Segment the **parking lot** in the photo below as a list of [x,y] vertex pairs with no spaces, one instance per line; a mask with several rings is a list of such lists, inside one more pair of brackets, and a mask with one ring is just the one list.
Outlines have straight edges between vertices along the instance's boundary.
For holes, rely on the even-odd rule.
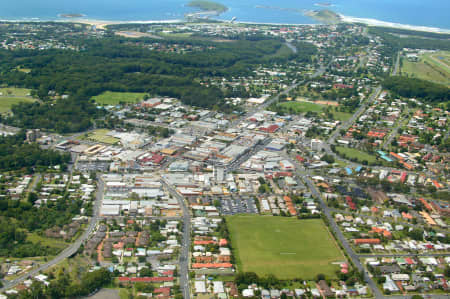
[[219,210],[222,216],[223,215],[247,214],[258,214],[258,210],[254,199],[249,197],[232,196],[230,197],[223,197],[219,198],[220,204]]

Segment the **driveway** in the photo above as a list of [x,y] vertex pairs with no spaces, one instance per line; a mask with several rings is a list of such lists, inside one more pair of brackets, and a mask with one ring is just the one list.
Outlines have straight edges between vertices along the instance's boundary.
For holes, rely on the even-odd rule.
[[114,289],[101,289],[100,291],[93,295],[88,297],[84,297],[84,298],[95,299],[120,299],[119,292],[118,290]]

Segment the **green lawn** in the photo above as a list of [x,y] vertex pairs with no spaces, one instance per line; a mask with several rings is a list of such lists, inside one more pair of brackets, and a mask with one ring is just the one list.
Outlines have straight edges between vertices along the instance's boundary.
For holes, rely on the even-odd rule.
[[[284,102],[279,104],[283,109],[286,113],[292,113],[297,114],[309,112],[313,112],[320,113],[324,112],[327,106],[325,105],[307,102],[290,101],[292,102]],[[331,112],[336,120],[344,121],[350,118],[352,115],[351,113],[335,111],[335,107],[331,106]]]
[[119,291],[119,295],[120,299],[127,299],[131,297],[129,291],[126,289],[120,288]]
[[449,65],[450,57],[450,52],[438,52],[436,53],[423,55],[418,62],[412,62],[405,59],[402,60],[402,66],[401,70],[402,74],[407,75],[411,77],[432,81],[438,83],[444,84],[448,86],[450,85],[450,69]]
[[6,88],[0,88],[0,93],[2,93],[2,96],[15,96],[22,97],[29,96],[31,92],[31,90],[26,88],[18,88],[12,87],[8,87]]
[[68,244],[70,243],[66,243],[63,239],[49,238],[44,237],[39,235],[35,233],[28,233],[27,236],[27,240],[36,243],[40,242],[42,246],[48,246],[52,248],[56,248],[60,250],[62,250],[70,245]]
[[93,97],[96,103],[103,105],[116,105],[120,103],[138,103],[140,100],[141,102],[146,94],[147,93],[143,93],[121,92],[116,92],[106,91],[99,95]]
[[341,121],[345,121],[349,119],[352,115],[352,113],[336,111],[332,111],[332,115],[333,114],[335,119]]
[[106,135],[111,131],[107,129],[98,129],[85,136],[81,136],[80,139],[89,140],[109,144],[115,144],[119,142],[119,139]]
[[238,215],[227,217],[227,223],[229,228],[233,248],[239,271],[254,272],[261,276],[273,274],[279,278],[285,280],[296,278],[313,279],[317,274],[322,273],[331,278],[336,278],[335,270],[339,270],[339,266],[331,263],[345,260],[344,256],[330,233],[321,219],[299,220],[295,218],[282,217]]
[[355,158],[360,162],[364,161],[365,160],[370,163],[372,163],[376,162],[376,157],[372,155],[356,149],[340,146],[336,146],[336,149],[339,154],[345,158],[349,159],[351,158]]
[[450,72],[450,51],[439,51],[439,52],[427,54],[424,55],[424,59],[428,59],[429,58],[437,65],[448,72]]
[[18,104],[20,102],[32,102],[36,101],[30,98],[20,97],[16,97],[0,96],[0,113],[5,113],[11,110],[11,108],[14,104]]
[[322,112],[325,107],[326,106],[318,104],[307,102],[297,102],[292,101],[290,102],[285,102],[280,104],[280,106],[284,108],[288,111],[292,111],[295,113],[304,113],[309,112],[309,111],[318,113]]

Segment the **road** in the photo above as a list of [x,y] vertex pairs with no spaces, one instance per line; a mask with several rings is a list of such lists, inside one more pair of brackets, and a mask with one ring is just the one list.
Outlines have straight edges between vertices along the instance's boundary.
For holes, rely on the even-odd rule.
[[12,288],[33,276],[39,274],[39,272],[44,271],[53,266],[59,263],[70,256],[76,253],[82,244],[87,240],[89,236],[93,231],[96,226],[99,215],[101,201],[102,201],[104,189],[104,184],[100,178],[97,183],[97,187],[96,198],[93,209],[93,215],[90,220],[87,228],[83,234],[77,240],[64,250],[55,257],[55,258],[48,262],[11,281],[5,282],[3,288],[0,289],[0,293],[8,289]]
[[389,135],[384,143],[382,147],[383,150],[386,150],[393,140],[399,133],[399,128],[401,128],[401,127],[409,122],[409,110],[410,109],[406,108],[406,112],[402,113],[400,117],[401,118],[397,120],[397,123],[395,127],[391,130]]
[[[390,134],[385,143],[384,143],[382,148],[385,149],[389,146],[392,141],[393,138],[397,135],[398,131],[399,127],[400,128],[404,121],[403,118],[400,118],[397,123],[396,127],[393,129],[392,129]],[[394,76],[398,73],[400,60],[400,53],[398,53],[397,56],[396,63],[393,70],[392,75],[394,75]],[[408,109],[406,113],[410,112],[409,111]]]
[[286,42],[285,45],[290,48],[293,52],[295,54],[298,52],[297,48],[295,46],[288,42]]
[[190,258],[189,254],[190,244],[191,220],[190,212],[183,197],[169,184],[162,178],[161,182],[173,197],[177,199],[183,211],[183,234],[181,251],[179,261],[180,288],[182,291],[184,299],[190,299],[189,270],[189,262]]
[[318,200],[323,213],[326,217],[329,223],[329,225],[334,234],[339,241],[357,269],[362,273],[364,273],[364,279],[371,289],[376,298],[384,298],[383,294],[381,293],[376,284],[373,280],[368,274],[359,259],[359,256],[355,252],[342,233],[334,219],[329,208],[324,201],[320,193],[317,189],[315,185],[311,180],[308,173],[305,171],[301,171],[302,167],[296,160],[291,158],[290,156],[286,156],[295,167],[298,177],[302,178],[310,190],[314,198]]
[[252,156],[261,150],[263,150],[272,140],[272,138],[266,138],[262,143],[255,146],[246,153],[234,161],[229,165],[226,168],[227,172],[231,172],[236,170],[245,162]]
[[394,76],[398,74],[399,67],[400,61],[400,53],[401,52],[397,53],[397,57],[396,61],[392,74]]
[[[447,254],[396,254],[376,255],[378,254],[370,255],[357,255],[339,228],[331,213],[333,211],[326,204],[317,188],[310,178],[310,174],[308,172],[300,169],[305,169],[296,161],[298,160],[292,158],[285,153],[282,154],[295,166],[297,176],[303,179],[303,180],[310,190],[313,197],[317,199],[323,213],[329,222],[329,226],[334,233],[335,237],[339,240],[343,248],[357,269],[362,273],[364,273],[364,280],[371,289],[376,299],[403,299],[412,297],[410,296],[384,296],[373,279],[368,273],[360,261],[360,258],[381,257],[415,256],[450,256]],[[438,295],[428,294],[423,297],[426,298],[441,299],[450,298],[448,295]]]
[[419,254],[410,253],[406,254],[362,254],[358,256],[361,258],[369,258],[396,257],[446,257],[450,256],[450,254],[446,253],[428,253]]
[[352,116],[351,118],[344,122],[339,125],[330,136],[327,142],[327,145],[332,144],[333,144],[340,133],[340,130],[345,129],[343,130],[348,130],[351,125],[357,120],[366,109],[369,104],[373,103],[373,102],[378,96],[382,89],[382,86],[378,86],[371,95],[368,100],[363,103]]
[[[284,95],[288,95],[290,91],[294,89],[305,82],[304,80],[297,82],[295,79],[292,84],[288,87],[275,96],[269,99],[265,102],[262,104],[250,109],[244,114],[240,117],[233,121],[230,125],[230,127],[236,127],[236,126],[247,118],[251,116],[256,113],[265,109],[273,103],[279,100],[280,96]],[[318,69],[315,73],[310,76],[310,78],[314,78],[322,75],[325,71],[328,66],[327,64],[327,66],[323,66]]]
[[34,192],[36,188],[38,183],[40,182],[41,178],[42,177],[40,173],[39,173],[35,175],[34,175],[32,179],[32,183],[30,184],[28,188],[28,192]]

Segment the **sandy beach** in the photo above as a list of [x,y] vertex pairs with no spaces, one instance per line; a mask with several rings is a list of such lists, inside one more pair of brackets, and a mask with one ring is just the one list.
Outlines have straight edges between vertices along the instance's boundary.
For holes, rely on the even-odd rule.
[[346,16],[339,14],[343,22],[354,23],[361,23],[365,24],[369,26],[376,26],[393,28],[411,30],[438,33],[445,33],[449,34],[450,30],[432,27],[420,26],[409,25],[383,21],[367,18],[361,18]]
[[156,20],[138,21],[108,21],[102,20],[82,19],[69,19],[65,20],[61,20],[61,22],[78,23],[85,24],[93,26],[96,26],[97,29],[106,29],[106,26],[112,25],[125,24],[171,24],[185,22],[182,20],[160,20],[154,21]]

